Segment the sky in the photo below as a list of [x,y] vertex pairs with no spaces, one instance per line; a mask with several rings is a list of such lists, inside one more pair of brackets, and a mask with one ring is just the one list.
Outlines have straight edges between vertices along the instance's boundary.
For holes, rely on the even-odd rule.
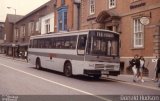
[[[4,22],[6,18],[6,15],[9,14],[15,14],[15,10],[13,9],[16,9],[16,14],[19,15],[25,15],[37,8],[49,1],[51,0],[0,0],[0,21],[3,21]],[[7,7],[13,7],[9,9]]]

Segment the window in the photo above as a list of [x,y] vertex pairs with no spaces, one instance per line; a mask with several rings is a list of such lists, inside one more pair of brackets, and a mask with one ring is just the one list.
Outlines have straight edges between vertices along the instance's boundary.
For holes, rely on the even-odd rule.
[[20,37],[23,38],[25,37],[25,25],[22,25],[20,29]]
[[65,0],[61,0],[61,5],[64,5],[65,4]]
[[36,31],[40,31],[40,21],[37,21],[36,24]]
[[143,29],[144,29],[142,24],[140,23],[140,19],[138,18],[139,19],[134,19],[134,41],[133,39],[134,43],[134,48],[139,48],[144,46],[144,36]]
[[67,23],[67,9],[68,8],[64,7],[58,11],[58,31],[67,31],[68,30]]
[[34,39],[32,43],[31,42],[31,47],[34,48],[45,48],[52,49],[50,48],[57,49],[75,49],[76,47],[77,40],[77,36],[65,36],[63,37],[58,37],[52,38],[48,38]]
[[50,19],[46,19],[48,20],[45,20],[45,33],[49,33],[50,31]]
[[28,36],[32,35],[34,32],[34,22],[29,22],[28,25]]
[[84,55],[85,51],[86,44],[87,36],[88,35],[80,35],[78,41],[78,54],[80,55]]
[[16,41],[18,38],[18,29],[17,28],[13,31],[16,31],[14,32],[15,38]]
[[116,6],[116,0],[109,0],[109,6],[110,10],[111,8],[115,8]]
[[64,12],[64,30],[67,30],[67,12]]
[[95,14],[95,0],[90,0],[89,5],[90,3],[90,9],[89,7],[90,11],[90,15]]

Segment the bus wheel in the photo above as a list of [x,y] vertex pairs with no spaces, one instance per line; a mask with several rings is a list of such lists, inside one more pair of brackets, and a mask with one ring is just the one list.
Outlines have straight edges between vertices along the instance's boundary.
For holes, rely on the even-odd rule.
[[64,68],[64,75],[68,77],[71,77],[72,75],[72,67],[70,62],[66,62],[68,63],[65,63]]
[[100,79],[101,75],[100,74],[98,75],[94,75],[95,80],[96,79]]
[[39,58],[37,59],[36,60],[36,67],[37,69],[41,69],[41,63]]

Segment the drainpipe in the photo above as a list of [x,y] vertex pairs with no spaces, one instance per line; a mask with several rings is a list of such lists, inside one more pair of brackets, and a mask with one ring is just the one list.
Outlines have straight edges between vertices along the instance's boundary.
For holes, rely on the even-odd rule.
[[76,4],[77,8],[77,30],[80,30],[80,8],[81,0],[74,0],[74,4]]

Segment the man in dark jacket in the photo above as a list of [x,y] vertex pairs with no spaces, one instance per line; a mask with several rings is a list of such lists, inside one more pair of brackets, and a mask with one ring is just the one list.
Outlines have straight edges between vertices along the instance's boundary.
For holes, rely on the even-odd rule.
[[157,61],[156,70],[156,81],[160,80],[159,79],[160,73],[160,56]]

